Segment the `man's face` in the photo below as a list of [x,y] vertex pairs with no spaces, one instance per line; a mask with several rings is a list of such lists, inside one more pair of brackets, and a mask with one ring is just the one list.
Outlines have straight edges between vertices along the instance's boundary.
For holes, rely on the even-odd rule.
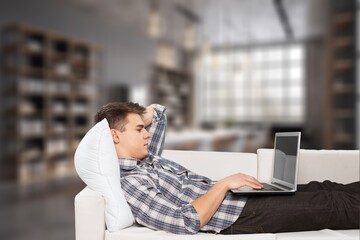
[[[144,159],[148,154],[148,144],[150,137],[150,135],[145,128],[144,122],[141,117],[141,116],[137,114],[132,113],[127,116],[128,123],[125,126],[125,130],[122,132],[112,129],[112,133],[117,153],[119,158],[129,158]],[[114,137],[114,133],[116,133],[115,139]],[[116,141],[116,137],[118,137],[118,141]]]

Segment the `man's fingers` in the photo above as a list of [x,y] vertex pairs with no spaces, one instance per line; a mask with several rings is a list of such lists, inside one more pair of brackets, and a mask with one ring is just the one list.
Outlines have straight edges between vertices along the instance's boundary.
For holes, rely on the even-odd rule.
[[[241,187],[246,186],[256,189],[260,189],[264,187],[263,186],[257,179],[253,177],[242,173],[238,173],[233,175],[228,178],[230,181],[230,183],[232,183],[229,188],[232,189]],[[231,182],[234,181],[233,183]]]
[[263,187],[263,185],[259,183],[260,184],[256,183],[251,182],[250,181],[248,185],[253,188],[258,189],[264,188]]
[[248,180],[249,186],[253,188],[259,189],[263,188],[263,185],[255,178],[254,177],[250,177]]
[[262,189],[263,187],[263,185],[255,185],[253,186],[252,187],[252,188],[257,189]]

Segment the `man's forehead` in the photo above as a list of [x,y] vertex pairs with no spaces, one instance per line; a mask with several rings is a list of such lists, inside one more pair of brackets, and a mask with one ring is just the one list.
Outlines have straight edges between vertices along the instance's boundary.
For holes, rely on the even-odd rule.
[[144,122],[139,114],[131,113],[130,114],[129,113],[127,117],[128,123],[128,125],[136,126],[139,125],[144,125]]

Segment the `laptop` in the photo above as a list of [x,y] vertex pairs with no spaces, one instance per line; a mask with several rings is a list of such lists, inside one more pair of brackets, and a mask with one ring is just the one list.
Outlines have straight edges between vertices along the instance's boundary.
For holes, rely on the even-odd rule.
[[275,134],[274,157],[271,182],[267,183],[262,183],[265,187],[262,189],[254,189],[250,187],[246,186],[242,187],[238,189],[231,190],[234,194],[239,195],[249,195],[272,194],[291,194],[296,192],[297,188],[298,164],[301,132],[280,132]]

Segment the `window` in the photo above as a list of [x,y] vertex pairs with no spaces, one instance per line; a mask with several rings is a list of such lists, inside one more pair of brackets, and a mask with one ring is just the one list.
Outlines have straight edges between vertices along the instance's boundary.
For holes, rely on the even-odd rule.
[[200,95],[201,101],[200,116],[201,122],[225,122],[230,119],[237,122],[278,122],[301,123],[304,118],[304,50],[302,45],[298,44],[291,44],[293,45],[261,47],[243,50],[219,51],[207,53],[201,60],[201,70],[198,75],[200,80]]

